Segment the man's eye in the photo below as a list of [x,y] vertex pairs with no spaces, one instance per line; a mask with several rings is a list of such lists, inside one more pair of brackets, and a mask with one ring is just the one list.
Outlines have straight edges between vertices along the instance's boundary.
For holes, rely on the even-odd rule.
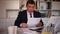
[[29,7],[31,7],[30,5]]

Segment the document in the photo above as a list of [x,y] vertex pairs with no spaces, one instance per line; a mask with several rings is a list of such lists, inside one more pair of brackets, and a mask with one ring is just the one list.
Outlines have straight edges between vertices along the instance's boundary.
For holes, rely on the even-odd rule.
[[41,18],[29,18],[27,23],[28,25],[28,27],[36,27],[36,25],[40,22]]

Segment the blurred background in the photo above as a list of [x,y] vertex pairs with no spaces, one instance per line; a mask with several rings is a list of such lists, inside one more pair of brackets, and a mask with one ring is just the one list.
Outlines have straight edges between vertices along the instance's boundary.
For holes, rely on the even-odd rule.
[[[27,0],[0,0],[0,31],[3,32],[10,26],[13,26],[16,18],[18,14],[18,12],[26,9],[26,4]],[[40,12],[42,16],[43,17],[41,17],[44,23],[44,26],[46,24],[51,16],[60,16],[60,0],[34,0],[36,4],[35,6],[35,10]],[[4,34],[6,33],[2,33],[0,34]]]

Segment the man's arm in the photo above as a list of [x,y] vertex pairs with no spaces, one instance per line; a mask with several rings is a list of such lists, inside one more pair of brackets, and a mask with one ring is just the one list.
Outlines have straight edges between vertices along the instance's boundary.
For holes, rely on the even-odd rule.
[[21,12],[19,12],[18,15],[17,19],[15,21],[14,25],[20,27],[21,21]]
[[[42,19],[41,19],[39,23],[38,22],[37,27],[42,26],[44,26]],[[40,18],[42,16],[40,12],[37,12],[38,18]]]
[[41,19],[40,22],[35,26],[40,27],[44,26],[43,21]]
[[42,19],[39,21],[43,24],[40,26],[44,26]]
[[14,25],[19,27],[23,27],[23,28],[27,27],[26,19],[25,19],[23,11],[21,13],[21,10],[18,14],[18,16],[16,20],[15,21]]

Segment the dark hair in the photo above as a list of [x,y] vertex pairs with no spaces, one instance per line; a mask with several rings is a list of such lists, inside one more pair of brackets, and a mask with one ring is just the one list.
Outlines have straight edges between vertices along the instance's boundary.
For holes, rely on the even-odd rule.
[[29,4],[34,4],[35,6],[35,2],[32,0],[28,0],[26,4],[26,6]]

